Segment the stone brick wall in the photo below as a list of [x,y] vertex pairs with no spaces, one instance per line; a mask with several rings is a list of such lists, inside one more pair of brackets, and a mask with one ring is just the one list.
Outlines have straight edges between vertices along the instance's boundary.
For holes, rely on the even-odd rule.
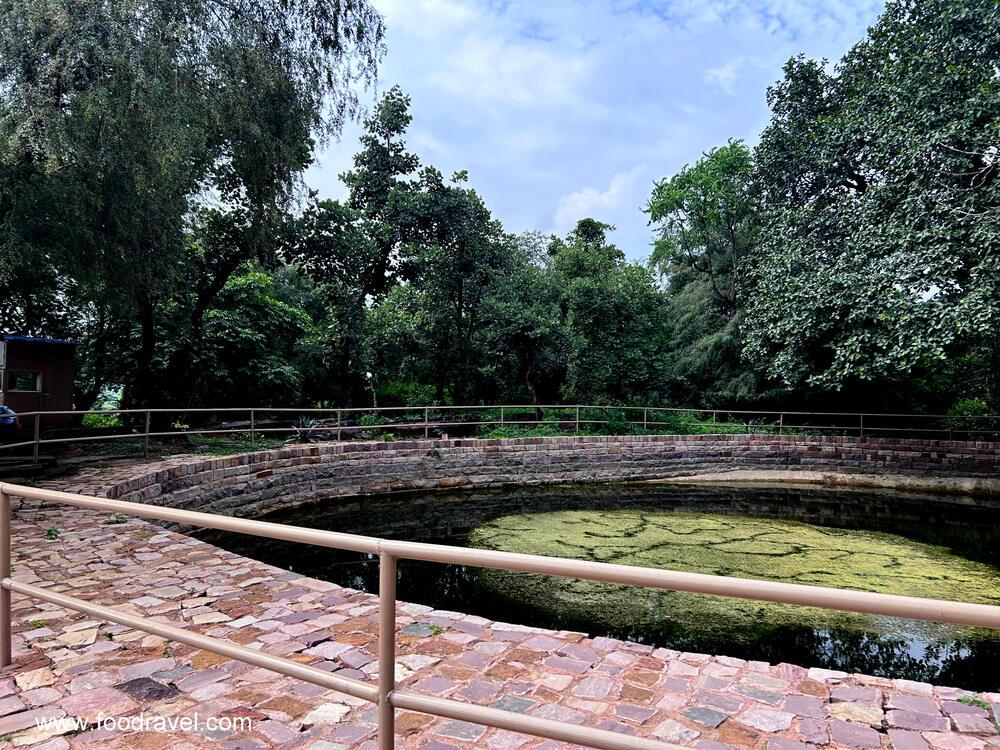
[[709,472],[753,469],[878,474],[1000,478],[1000,443],[895,439],[753,435],[699,435],[695,436],[598,436],[529,438],[508,440],[460,439],[302,445],[242,455],[191,460],[137,476],[111,486],[106,494],[120,499],[238,516],[256,516],[273,509],[344,496],[476,486],[648,480]]

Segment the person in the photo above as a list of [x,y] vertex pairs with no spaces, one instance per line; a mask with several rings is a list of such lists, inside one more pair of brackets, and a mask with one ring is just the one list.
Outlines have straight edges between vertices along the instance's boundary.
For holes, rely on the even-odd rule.
[[0,403],[0,445],[12,440],[16,432],[20,427],[20,420],[17,414],[9,407],[4,404]]

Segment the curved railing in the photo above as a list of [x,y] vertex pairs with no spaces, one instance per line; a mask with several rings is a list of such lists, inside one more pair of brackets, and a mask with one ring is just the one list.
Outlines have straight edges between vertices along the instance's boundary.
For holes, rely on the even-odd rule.
[[[384,407],[326,408],[264,407],[109,409],[78,411],[39,411],[19,413],[23,428],[16,439],[0,447],[0,452],[29,451],[36,462],[45,448],[99,442],[129,441],[141,443],[143,454],[148,455],[151,440],[169,441],[192,436],[228,437],[255,446],[259,441],[281,436],[299,441],[351,439],[360,436],[371,438],[390,436],[437,436],[452,431],[483,433],[549,428],[553,433],[577,434],[606,430],[615,433],[685,434],[740,433],[836,435],[864,437],[911,437],[964,440],[1000,440],[1000,415],[954,415],[860,412],[829,412],[708,409],[651,406],[561,405],[512,404],[508,405],[461,406],[447,405]],[[78,426],[90,422],[107,423],[85,429]],[[56,422],[72,422],[74,426],[55,427]]]
[[[1000,607],[995,606],[737,578],[515,553],[392,540],[126,502],[29,487],[0,483],[0,666],[11,665],[11,591],[212,652],[358,698],[378,706],[378,750],[394,749],[394,709],[401,708],[606,750],[679,750],[679,746],[598,729],[432,696],[397,687],[395,677],[396,562],[398,558],[517,571],[713,595],[1000,629]],[[346,677],[201,634],[55,592],[38,585],[15,581],[11,576],[11,496],[152,519],[377,555],[379,559],[378,683],[374,684]]]

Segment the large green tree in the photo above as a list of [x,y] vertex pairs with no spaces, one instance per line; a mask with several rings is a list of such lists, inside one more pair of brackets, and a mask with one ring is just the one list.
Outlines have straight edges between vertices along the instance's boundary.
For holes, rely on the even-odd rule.
[[[169,374],[190,358],[211,306],[242,262],[267,255],[315,140],[333,134],[357,108],[357,85],[371,81],[382,49],[382,20],[368,3],[319,0],[184,0],[168,3],[139,0],[13,0],[4,5],[0,19],[0,278],[10,291],[4,297],[5,327],[27,333],[85,336],[95,352],[114,347],[129,363],[121,368],[131,403],[147,404],[171,399]],[[190,289],[188,225],[197,208],[208,202],[233,215],[218,242],[200,246],[201,273]],[[187,316],[175,362],[163,361],[158,331],[165,329],[161,317],[182,283],[184,304],[170,307],[170,314]],[[96,372],[88,379],[92,397],[107,378]]]
[[992,0],[893,0],[863,41],[854,46],[831,72],[820,62],[795,57],[785,67],[785,78],[768,91],[773,114],[755,153],[767,230],[752,263],[753,279],[746,322],[747,355],[788,385],[824,389],[900,381],[940,367],[971,350],[987,351],[994,403],[1000,405],[1000,185],[1000,83],[995,68],[1000,55],[1000,7]]
[[416,252],[413,244],[421,202],[421,182],[416,173],[420,165],[418,157],[407,150],[404,137],[412,118],[409,112],[410,99],[395,85],[381,98],[365,121],[360,150],[353,158],[353,168],[340,176],[349,192],[346,201],[317,200],[314,195],[302,215],[288,222],[282,245],[282,257],[315,282],[328,307],[310,337],[317,365],[324,362],[328,375],[322,380],[336,391],[339,402],[349,406],[372,386],[367,382],[370,369],[365,361],[366,309],[378,305],[404,276],[411,273],[408,256]]
[[552,268],[559,290],[562,321],[568,338],[567,371],[564,396],[571,401],[597,403],[620,403],[661,397],[664,346],[667,322],[663,297],[649,268],[641,264],[625,262],[623,251],[607,240],[606,234],[613,226],[588,218],[580,220],[566,238],[555,238],[548,249],[553,258]]
[[456,173],[449,182],[433,167],[422,169],[414,211],[414,224],[409,233],[406,261],[413,285],[422,297],[420,322],[437,401],[443,400],[447,390],[455,403],[467,403],[478,390],[481,361],[480,338],[482,334],[486,301],[500,279],[507,275],[512,256],[509,238],[476,191],[464,186],[467,176],[464,172]]
[[561,390],[566,374],[569,340],[562,320],[560,292],[547,251],[549,241],[537,232],[511,238],[507,246],[511,253],[503,272],[492,287],[484,308],[482,374],[488,397],[495,401],[520,402],[525,400],[533,404],[557,402],[561,397]]
[[752,183],[753,163],[750,151],[742,142],[734,141],[708,152],[694,165],[686,166],[673,177],[657,182],[646,210],[657,235],[651,262],[665,279],[671,324],[665,359],[669,398],[674,402],[707,406],[745,401],[753,397],[756,387],[754,368],[742,362],[739,325],[745,303],[746,286],[743,277],[748,254],[757,242],[760,229],[756,188]]

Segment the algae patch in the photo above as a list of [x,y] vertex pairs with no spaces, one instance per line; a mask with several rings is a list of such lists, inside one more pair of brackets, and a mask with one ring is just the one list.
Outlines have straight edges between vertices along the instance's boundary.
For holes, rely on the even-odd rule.
[[[789,521],[701,513],[625,510],[572,511],[501,517],[478,527],[469,537],[471,547],[548,555],[639,566],[987,604],[1000,604],[1000,576],[995,568],[951,554],[947,549],[880,532],[830,528]],[[496,571],[483,571],[481,581],[494,595],[527,602],[540,609],[582,617],[619,629],[668,622],[689,633],[725,634],[733,640],[753,640],[767,630],[790,626],[870,632],[906,638],[956,636],[963,630],[955,627],[778,604]]]

